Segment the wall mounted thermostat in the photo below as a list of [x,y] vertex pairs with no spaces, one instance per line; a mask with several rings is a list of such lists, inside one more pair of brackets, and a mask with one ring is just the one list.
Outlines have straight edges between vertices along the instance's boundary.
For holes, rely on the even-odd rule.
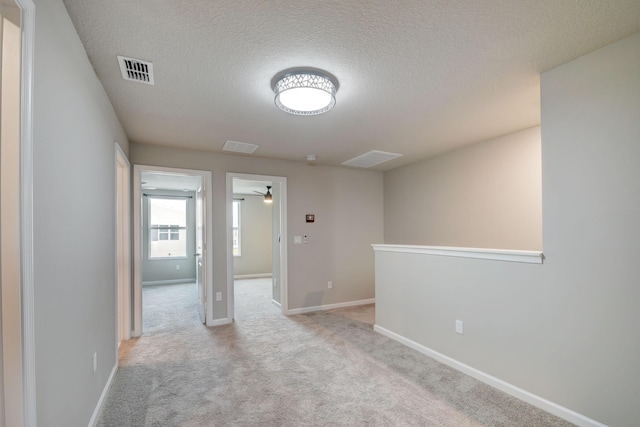
[[313,214],[306,214],[306,222],[309,223],[314,223],[315,221],[315,215]]

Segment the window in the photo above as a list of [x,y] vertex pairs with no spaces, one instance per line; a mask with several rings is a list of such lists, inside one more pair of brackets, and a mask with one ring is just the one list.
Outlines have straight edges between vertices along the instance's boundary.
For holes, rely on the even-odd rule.
[[187,199],[175,199],[148,197],[149,219],[149,259],[170,258],[185,258],[187,255],[187,243],[186,239],[187,233]]
[[233,208],[233,221],[232,225],[233,239],[233,256],[240,256],[241,254],[240,226],[240,215],[241,209],[239,200],[234,200],[232,210]]

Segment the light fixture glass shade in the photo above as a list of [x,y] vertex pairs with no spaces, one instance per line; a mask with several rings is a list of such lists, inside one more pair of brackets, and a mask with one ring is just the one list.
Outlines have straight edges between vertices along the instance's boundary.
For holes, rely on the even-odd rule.
[[296,115],[315,115],[324,113],[332,109],[336,101],[335,97],[337,85],[337,82],[329,76],[317,71],[294,71],[284,74],[276,80],[273,89],[275,93],[275,104],[279,108],[288,113]]
[[264,197],[264,203],[271,204],[272,202],[272,195],[270,193],[266,193]]

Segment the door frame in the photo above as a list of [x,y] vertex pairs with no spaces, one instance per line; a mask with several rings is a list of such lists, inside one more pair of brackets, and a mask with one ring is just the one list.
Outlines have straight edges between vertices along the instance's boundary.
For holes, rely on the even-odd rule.
[[131,298],[132,294],[131,287],[131,215],[130,202],[131,198],[130,185],[130,162],[118,143],[115,141],[115,155],[116,215],[116,290],[117,313],[116,328],[117,333],[116,342],[116,349],[122,340],[127,340],[131,338]]
[[281,312],[284,316],[288,314],[288,288],[287,231],[287,178],[280,176],[261,175],[242,173],[227,172],[226,178],[227,248],[227,317],[230,322],[234,317],[234,284],[233,237],[232,230],[233,214],[232,210],[233,198],[233,178],[257,181],[270,181],[273,185],[278,184],[280,193],[280,203],[277,207],[280,212],[280,280],[280,298]]
[[[195,275],[198,294],[198,314],[201,322],[205,325],[207,320],[206,309],[207,304],[206,300],[206,281],[203,277],[207,272],[206,265],[203,265],[203,257],[207,255],[206,242],[206,236],[204,236],[207,229],[205,223],[205,217],[207,210],[205,204],[205,200],[206,188],[201,178],[201,184],[195,192],[193,202],[195,235],[193,245],[195,251],[194,255],[195,259]],[[204,279],[205,283],[201,284]],[[203,301],[205,307],[203,308]]]
[[[23,425],[36,425],[35,340],[35,299],[33,243],[33,92],[34,70],[35,12],[36,7],[33,0],[13,0],[20,10],[21,51],[20,118],[20,166],[19,195],[19,219],[20,223],[19,238],[20,243],[19,256],[20,279],[18,283],[6,284],[16,287],[14,294],[20,296],[17,301],[6,301],[2,303],[15,303],[20,309],[20,321],[7,324],[0,323],[5,331],[10,331],[10,335],[20,337],[19,351],[21,355],[16,359],[11,359],[11,365],[4,368],[19,373],[21,390],[20,398],[15,400],[11,410],[21,414]],[[0,405],[4,405],[4,397],[9,392],[16,392],[15,388],[6,390],[4,377],[0,375],[0,382],[2,401]],[[6,335],[1,333],[0,356],[4,361],[4,353],[9,348]],[[2,412],[6,417],[5,407]],[[4,285],[0,281],[0,288]]]
[[205,246],[206,254],[205,261],[206,325],[210,327],[214,315],[213,310],[213,231],[212,199],[211,195],[212,185],[212,175],[211,171],[134,164],[133,189],[134,212],[133,221],[133,253],[134,265],[133,316],[133,323],[132,336],[139,337],[142,333],[142,247],[142,207],[143,199],[142,195],[141,176],[142,172],[155,172],[186,176],[200,176],[203,181],[204,190],[203,195],[203,202],[205,206]]

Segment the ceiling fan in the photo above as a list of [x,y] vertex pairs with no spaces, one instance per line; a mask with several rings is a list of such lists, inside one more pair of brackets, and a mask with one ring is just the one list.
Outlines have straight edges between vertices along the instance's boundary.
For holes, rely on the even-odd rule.
[[264,196],[264,202],[267,203],[272,203],[272,195],[270,191],[272,187],[273,186],[268,185],[267,187],[266,185],[267,191],[266,193],[259,192],[254,190],[255,193],[259,194]]

